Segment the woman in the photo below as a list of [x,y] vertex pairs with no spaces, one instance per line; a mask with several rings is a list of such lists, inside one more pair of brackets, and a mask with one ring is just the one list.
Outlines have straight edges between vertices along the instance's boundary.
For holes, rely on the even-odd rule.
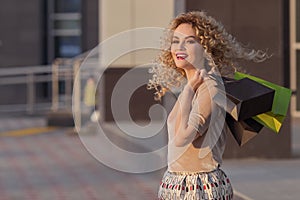
[[169,141],[168,148],[168,168],[164,175],[159,188],[158,199],[233,199],[233,191],[229,180],[225,174],[220,168],[225,145],[225,139],[227,128],[225,124],[225,111],[214,103],[213,98],[220,90],[224,90],[220,76],[231,76],[236,66],[236,59],[243,59],[255,61],[263,61],[268,56],[263,52],[245,48],[226,32],[222,25],[204,12],[195,11],[179,15],[175,19],[171,21],[169,29],[166,35],[165,46],[159,57],[159,64],[152,68],[153,78],[149,81],[148,88],[156,90],[156,99],[161,99],[165,92],[180,88],[183,89],[167,119]]

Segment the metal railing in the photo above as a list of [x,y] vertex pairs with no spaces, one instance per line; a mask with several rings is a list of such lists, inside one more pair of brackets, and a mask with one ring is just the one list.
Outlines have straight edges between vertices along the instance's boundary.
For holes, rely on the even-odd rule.
[[[26,102],[19,104],[15,103],[5,104],[0,104],[0,113],[15,112],[25,112],[29,114],[33,114],[42,110],[45,111],[56,111],[59,109],[70,110],[71,112],[72,106],[72,97],[73,83],[74,77],[79,68],[80,65],[86,54],[85,53],[72,59],[57,58],[51,65],[32,66],[24,67],[0,68],[0,86],[19,85],[26,85],[26,96],[19,96],[22,94],[18,94],[18,98],[23,98],[22,102]],[[48,101],[42,102],[37,102],[36,85],[39,83],[48,83],[50,91],[51,97],[47,97]],[[60,81],[64,84],[65,90],[60,92],[59,85]],[[6,88],[1,92],[5,92],[2,94],[5,95]]]

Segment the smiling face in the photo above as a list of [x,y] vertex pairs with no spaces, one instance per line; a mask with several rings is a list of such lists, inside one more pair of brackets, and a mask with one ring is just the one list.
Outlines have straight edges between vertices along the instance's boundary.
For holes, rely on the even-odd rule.
[[204,68],[204,50],[203,48],[198,41],[198,36],[197,38],[196,33],[191,24],[184,23],[180,25],[174,30],[174,34],[172,39],[171,48],[171,53],[177,67],[185,70],[197,68],[200,69],[200,68]]

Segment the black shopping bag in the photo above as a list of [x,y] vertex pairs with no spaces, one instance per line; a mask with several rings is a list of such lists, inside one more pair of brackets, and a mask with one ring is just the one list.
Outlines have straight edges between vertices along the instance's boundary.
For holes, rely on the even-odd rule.
[[226,123],[230,131],[235,139],[239,145],[240,146],[244,145],[246,143],[251,139],[257,135],[263,127],[263,125],[262,125],[253,119],[251,118],[239,121],[236,121],[231,115],[227,113],[226,116]]
[[[237,121],[248,119],[259,114],[271,111],[275,92],[274,90],[248,78],[244,78],[240,80],[229,79],[227,78],[223,78],[225,90],[226,98],[227,96],[226,106],[221,104],[225,109],[227,113],[228,113]],[[222,93],[222,91],[219,92]]]

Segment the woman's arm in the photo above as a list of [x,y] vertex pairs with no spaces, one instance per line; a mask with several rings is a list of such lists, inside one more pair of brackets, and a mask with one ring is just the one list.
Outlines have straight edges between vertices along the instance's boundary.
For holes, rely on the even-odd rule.
[[211,113],[213,109],[212,100],[212,94],[214,90],[215,92],[214,84],[211,85],[212,81],[206,81],[200,85],[200,86],[197,90],[197,94],[194,98],[195,93],[191,86],[187,84],[178,99],[179,105],[179,112],[178,112],[180,119],[178,122],[179,124],[175,130],[175,142],[174,140],[176,146],[183,146],[192,142],[196,137],[201,136],[205,133],[208,127],[210,120]]
[[208,77],[205,70],[197,70],[191,79],[187,83],[178,99],[179,108],[177,114],[179,120],[176,120],[175,129],[175,135],[174,142],[177,147],[184,146],[190,143],[197,137],[203,135],[206,131],[208,127],[212,110],[212,94],[215,90],[215,81],[209,78]]
[[183,146],[191,142],[196,136],[197,132],[195,129],[188,125],[189,116],[191,111],[192,105],[192,101],[195,94],[194,90],[187,84],[184,88],[181,94],[178,99],[178,110],[177,114],[179,115],[179,120],[176,120],[176,123],[180,123],[175,125],[175,135],[175,139],[174,141],[176,146]]

